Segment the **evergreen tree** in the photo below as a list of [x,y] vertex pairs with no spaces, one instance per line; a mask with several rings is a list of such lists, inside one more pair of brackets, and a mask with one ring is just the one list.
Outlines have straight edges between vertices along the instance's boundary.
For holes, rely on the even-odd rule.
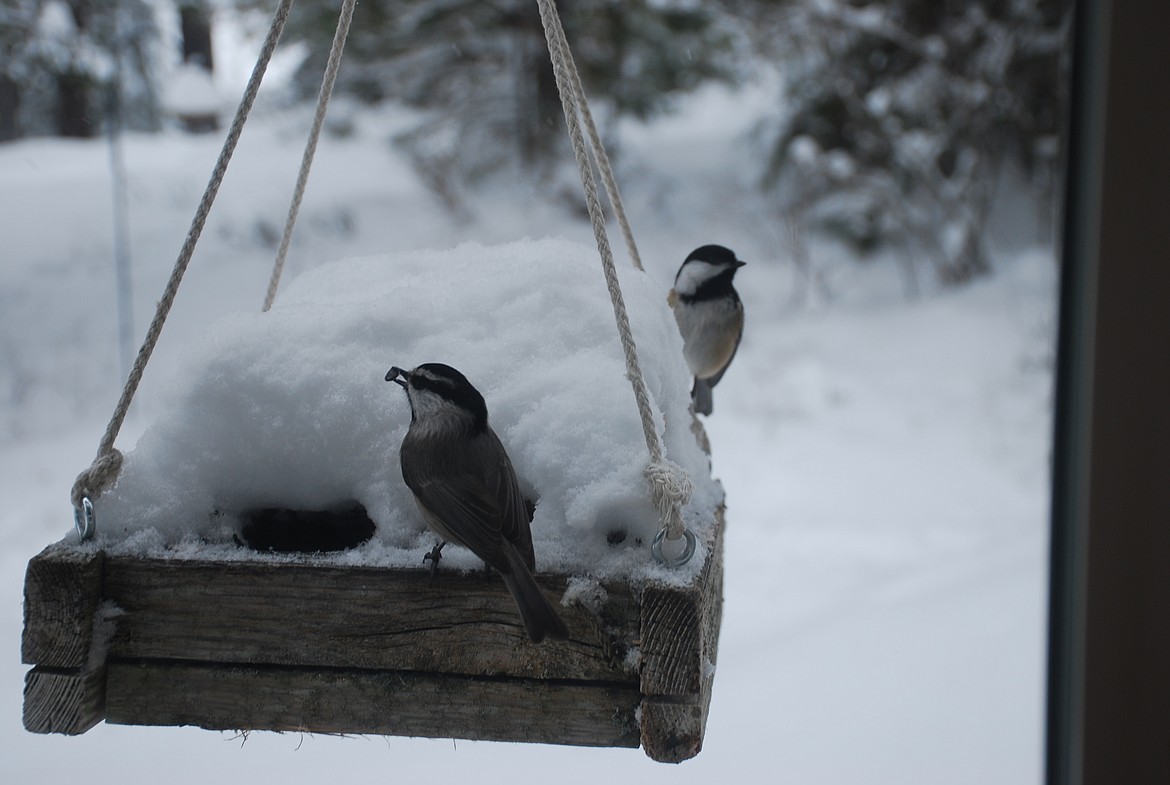
[[118,0],[106,4],[100,31],[102,44],[110,53],[116,65],[115,84],[111,85],[108,102],[112,102],[111,110],[121,114],[120,123],[129,129],[155,131],[160,127],[160,90],[158,75],[162,70],[161,63],[170,58],[166,42],[162,39],[157,21],[157,15],[172,12],[170,0]]
[[40,134],[88,137],[99,133],[108,114],[120,106],[130,127],[151,128],[157,124],[154,74],[159,35],[154,20],[154,0],[6,0],[0,8],[0,140]]
[[1014,165],[1032,177],[1045,198],[1054,199],[1061,164],[1059,144],[1067,97],[1066,39],[1069,4],[1057,0],[802,0],[765,12],[757,2],[731,3],[743,12],[756,14],[757,45],[780,64],[786,85],[785,117],[773,131],[773,146],[766,181],[783,192],[790,214],[844,238],[862,250],[897,241],[906,253],[926,252],[944,282],[959,283],[990,270],[985,231],[997,180],[1005,165]]
[[[563,117],[535,0],[368,0],[358,4],[337,89],[371,102],[389,98],[426,111],[417,125],[399,138],[413,156],[418,167],[440,190],[511,165],[542,173],[563,149]],[[562,0],[557,4],[586,89],[604,117],[630,115],[644,119],[667,108],[672,97],[709,79],[734,80],[735,72],[730,35],[706,6],[677,0]],[[305,2],[290,20],[287,35],[313,44],[300,76],[305,93],[316,93],[336,21],[336,3]]]
[[22,119],[26,86],[33,79],[34,71],[30,50],[37,24],[39,0],[6,0],[0,7],[0,141],[9,141],[20,137],[25,133]]

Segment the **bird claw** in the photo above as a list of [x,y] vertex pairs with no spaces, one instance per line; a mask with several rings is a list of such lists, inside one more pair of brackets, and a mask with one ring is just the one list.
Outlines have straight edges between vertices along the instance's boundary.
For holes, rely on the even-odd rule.
[[430,574],[428,584],[433,583],[441,557],[441,551],[447,542],[440,542],[424,555],[423,559],[424,563],[430,560]]

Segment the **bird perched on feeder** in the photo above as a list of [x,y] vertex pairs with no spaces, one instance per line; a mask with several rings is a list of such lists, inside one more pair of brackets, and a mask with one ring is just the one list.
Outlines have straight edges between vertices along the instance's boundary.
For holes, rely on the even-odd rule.
[[742,303],[732,283],[736,271],[746,264],[737,258],[734,252],[720,245],[705,245],[691,252],[679,269],[668,298],[684,341],[684,356],[694,379],[692,398],[694,411],[709,416],[713,409],[712,389],[722,377],[734,356],[743,333],[744,311]]
[[489,425],[485,400],[461,372],[445,364],[427,363],[409,371],[393,366],[384,378],[405,388],[411,411],[411,422],[400,448],[401,472],[429,528],[443,539],[426,557],[436,568],[443,546],[450,541],[469,549],[501,575],[518,608],[529,638],[536,643],[548,638],[563,639],[568,635],[565,624],[532,577],[535,567],[529,513],[510,460],[500,440]]

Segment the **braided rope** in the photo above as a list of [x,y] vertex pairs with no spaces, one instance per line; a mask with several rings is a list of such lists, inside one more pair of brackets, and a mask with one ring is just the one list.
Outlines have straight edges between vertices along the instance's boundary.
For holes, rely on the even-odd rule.
[[141,381],[145,368],[156,345],[204,226],[261,84],[263,77],[287,20],[293,0],[280,0],[267,35],[222,149],[153,318],[113,414],[101,441],[93,464],[78,476],[71,491],[71,501],[75,509],[80,509],[84,498],[97,498],[116,478],[122,462],[122,455],[113,445],[124,422],[130,405]]
[[555,15],[554,33],[565,58],[566,69],[570,78],[576,105],[587,132],[595,161],[601,174],[606,193],[622,232],[628,252],[636,269],[643,271],[644,269],[624,207],[611,164],[587,101],[583,85],[559,17]]
[[650,458],[645,474],[651,485],[654,504],[662,520],[669,539],[676,540],[683,536],[684,528],[681,518],[681,508],[689,499],[692,490],[689,478],[681,468],[666,459],[655,426],[654,416],[640,363],[605,226],[605,222],[578,115],[586,102],[553,0],[537,0],[571,142],[583,184],[587,206],[615,316],[620,340],[624,351],[627,377],[632,385]]
[[302,161],[282,238],[275,260],[262,311],[267,312],[274,302],[289,248],[294,227],[297,219],[331,95],[333,91],[345,45],[351,25],[356,0],[343,0],[338,23],[318,97],[315,115],[303,155]]

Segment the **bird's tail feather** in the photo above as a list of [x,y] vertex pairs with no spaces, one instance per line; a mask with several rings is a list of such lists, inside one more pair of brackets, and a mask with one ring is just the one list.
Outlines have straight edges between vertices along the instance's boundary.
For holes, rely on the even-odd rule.
[[536,582],[518,551],[512,547],[504,547],[512,572],[503,576],[504,581],[515,602],[523,620],[529,638],[535,643],[543,641],[546,637],[563,640],[569,636],[566,625]]
[[692,391],[693,408],[696,413],[706,415],[710,415],[713,410],[713,403],[712,384],[707,380],[696,377]]

